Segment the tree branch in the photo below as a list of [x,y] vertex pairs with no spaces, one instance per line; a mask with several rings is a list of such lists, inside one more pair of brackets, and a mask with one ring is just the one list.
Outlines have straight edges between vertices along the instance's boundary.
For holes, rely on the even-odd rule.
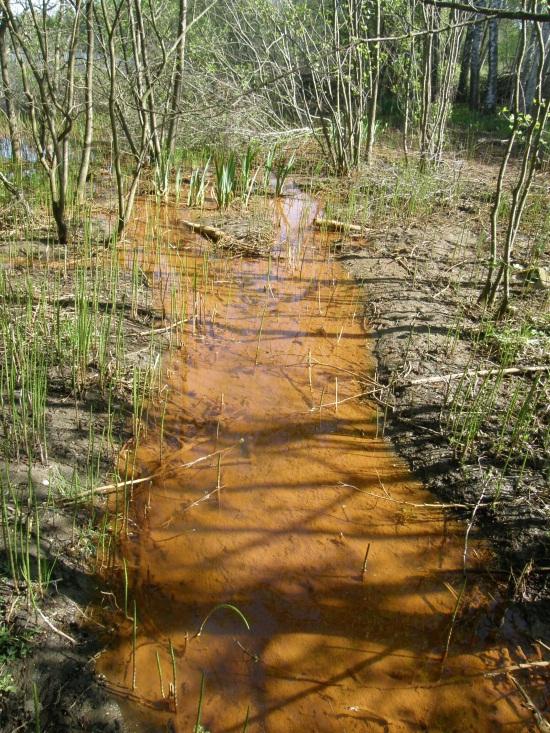
[[473,2],[460,2],[452,0],[421,0],[422,4],[434,6],[438,8],[447,8],[474,13],[487,16],[509,19],[529,21],[550,22],[550,13],[539,13],[517,10],[496,9],[478,5]]

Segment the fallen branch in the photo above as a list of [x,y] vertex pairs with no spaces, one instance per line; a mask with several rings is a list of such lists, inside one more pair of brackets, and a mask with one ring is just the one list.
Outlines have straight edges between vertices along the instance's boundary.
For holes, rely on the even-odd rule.
[[407,382],[396,382],[394,386],[401,387],[407,387],[425,384],[431,384],[443,382],[448,383],[453,380],[464,377],[475,376],[509,375],[550,371],[550,365],[539,365],[537,366],[513,367],[504,369],[496,368],[481,370],[469,370],[449,374],[418,378]]
[[140,484],[151,481],[157,478],[163,478],[177,470],[190,468],[215,456],[225,454],[244,442],[243,437],[238,442],[224,449],[219,450],[186,463],[161,468],[148,476],[135,479],[129,479],[98,487],[89,491],[84,492],[72,497],[63,499],[58,503],[63,504],[69,504],[91,496],[100,495],[105,495],[116,492],[120,489],[127,487],[133,487]]
[[186,220],[182,220],[182,224],[190,229],[194,232],[215,243],[227,236],[224,231],[211,225],[201,224]]
[[346,232],[363,233],[363,227],[354,224],[346,223],[338,220],[326,219],[316,217],[313,222],[314,226],[327,231],[338,232]]

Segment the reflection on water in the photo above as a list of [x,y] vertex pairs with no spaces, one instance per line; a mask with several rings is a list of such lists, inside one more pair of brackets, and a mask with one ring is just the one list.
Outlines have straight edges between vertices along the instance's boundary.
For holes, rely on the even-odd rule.
[[[97,665],[112,687],[129,700],[128,715],[139,730],[163,730],[168,720],[175,731],[193,731],[202,673],[207,675],[202,724],[210,731],[240,731],[249,706],[249,731],[483,731],[522,730],[521,713],[507,700],[508,687],[478,675],[490,664],[501,664],[501,650],[484,648],[472,629],[456,631],[443,670],[441,662],[461,581],[463,528],[402,503],[430,500],[378,433],[376,409],[355,398],[373,387],[369,379],[358,376],[372,371],[358,288],[329,255],[330,237],[311,231],[316,203],[298,193],[276,205],[276,245],[269,259],[244,259],[234,254],[205,258],[200,240],[182,231],[176,209],[141,209],[133,236],[144,270],[157,281],[165,309],[187,314],[185,345],[165,358],[164,373],[169,395],[165,405],[149,406],[150,431],[138,449],[137,462],[142,476],[157,473],[157,478],[136,491],[132,507],[133,529],[120,548],[128,572],[130,598],[135,598],[139,617],[134,668],[131,623],[124,623]],[[199,637],[194,636],[208,613],[220,603],[235,604],[249,620],[251,631],[231,609],[216,610]],[[169,690],[175,674],[177,706]]]
[[[0,159],[11,160],[12,154],[12,144],[10,138],[0,136]],[[37,162],[38,158],[37,153],[26,143],[21,141],[21,157],[24,162],[31,163]]]

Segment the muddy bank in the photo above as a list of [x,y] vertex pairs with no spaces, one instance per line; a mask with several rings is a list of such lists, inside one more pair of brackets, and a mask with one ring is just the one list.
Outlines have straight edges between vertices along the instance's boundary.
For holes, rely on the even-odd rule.
[[[155,354],[167,346],[164,334],[151,339],[151,330],[165,324],[152,306],[152,295],[146,281],[138,281],[128,272],[114,272],[101,235],[91,241],[84,256],[82,240],[66,248],[52,244],[47,229],[31,240],[17,238],[13,233],[0,239],[1,313],[3,328],[1,341],[3,393],[0,425],[3,459],[1,472],[3,525],[1,545],[0,616],[0,730],[10,733],[17,730],[66,731],[84,730],[111,733],[125,729],[118,705],[108,696],[95,675],[93,657],[100,651],[98,625],[87,615],[90,602],[101,603],[102,591],[95,573],[101,558],[100,544],[110,541],[105,497],[92,489],[116,481],[116,458],[122,444],[132,438],[132,388],[135,375],[148,368]],[[25,339],[37,348],[29,362],[43,365],[44,402],[38,406],[36,384],[25,381]],[[13,363],[13,403],[6,391],[6,371]],[[39,412],[44,422],[39,431],[32,431]],[[115,296],[108,272],[118,279]],[[76,351],[86,338],[90,343]],[[79,360],[78,372],[71,366]]]
[[[505,410],[515,394],[527,395],[545,371],[528,372],[533,365],[548,365],[548,355],[534,338],[523,353],[518,350],[514,364],[503,364],[491,340],[487,348],[479,348],[480,335],[486,328],[477,299],[482,283],[483,270],[479,264],[480,219],[453,211],[453,222],[395,227],[371,234],[365,247],[341,257],[347,269],[363,285],[367,320],[371,326],[378,379],[389,388],[380,392],[386,417],[386,433],[414,471],[442,502],[479,505],[476,511],[459,512],[470,535],[488,543],[494,554],[485,570],[499,581],[503,595],[491,610],[493,624],[514,647],[520,645],[535,658],[542,652],[536,641],[550,639],[550,543],[548,537],[548,511],[549,483],[547,457],[533,437],[533,455],[503,472],[503,461],[494,455],[492,414],[479,416],[485,421],[466,456],[453,431],[453,414],[458,386],[466,381],[459,376],[447,381],[441,377],[485,370],[497,373],[506,366],[518,366],[521,373],[506,375],[502,381],[502,393],[493,404],[494,413]],[[515,277],[514,286],[515,305],[525,322],[525,310],[535,325],[548,308],[548,291]],[[512,313],[507,327],[512,334],[520,332]],[[516,273],[522,269],[521,245],[516,258]],[[543,407],[540,419],[543,430],[548,418]]]

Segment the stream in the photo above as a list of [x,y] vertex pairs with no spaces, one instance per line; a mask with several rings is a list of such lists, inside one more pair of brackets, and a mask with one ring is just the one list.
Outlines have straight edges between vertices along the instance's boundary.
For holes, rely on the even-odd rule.
[[[218,252],[181,226],[182,210],[141,201],[130,242],[139,243],[140,264],[161,294],[166,313],[186,313],[184,344],[163,356],[164,398],[149,406],[146,435],[141,438],[136,455],[137,475],[156,477],[134,489],[128,536],[117,549],[127,569],[129,598],[136,600],[137,624],[134,646],[131,621],[119,622],[96,666],[123,704],[130,730],[193,732],[201,699],[201,725],[213,733],[243,732],[248,713],[248,732],[475,731],[526,730],[504,677],[483,677],[488,668],[509,663],[505,650],[488,648],[475,629],[452,621],[463,586],[464,525],[444,519],[440,511],[413,505],[434,502],[383,438],[383,409],[358,397],[373,390],[372,336],[365,327],[361,291],[333,255],[340,235],[315,232],[311,223],[321,210],[316,202],[294,188],[290,195],[273,204],[276,241],[270,257],[254,258]],[[474,544],[471,563],[483,564],[486,554]]]

